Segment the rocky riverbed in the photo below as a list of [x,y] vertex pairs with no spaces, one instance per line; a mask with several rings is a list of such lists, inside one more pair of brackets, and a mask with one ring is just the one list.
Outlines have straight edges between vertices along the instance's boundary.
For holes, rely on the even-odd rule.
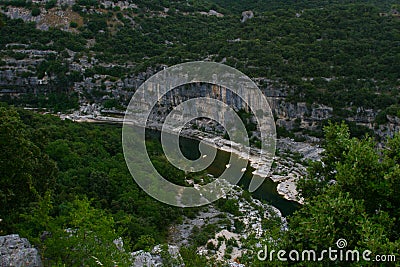
[[[169,233],[170,238],[169,243],[180,247],[195,244],[201,240],[205,244],[200,244],[197,248],[199,254],[218,261],[226,261],[233,263],[245,253],[249,252],[243,245],[249,237],[258,239],[262,237],[265,230],[262,224],[263,220],[278,219],[280,222],[282,230],[287,230],[287,225],[286,220],[278,209],[270,205],[248,196],[241,187],[234,185],[227,195],[225,199],[234,200],[237,205],[238,211],[233,213],[222,211],[214,204],[207,205],[193,218],[185,217],[181,223],[171,226]],[[207,235],[208,239],[199,238]]]

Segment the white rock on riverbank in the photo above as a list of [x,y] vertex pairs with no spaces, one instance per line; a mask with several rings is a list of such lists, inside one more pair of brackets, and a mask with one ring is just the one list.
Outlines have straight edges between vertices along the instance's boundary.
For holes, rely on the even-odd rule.
[[[265,231],[262,226],[262,220],[274,217],[280,218],[281,222],[281,226],[283,231],[287,229],[286,219],[283,217],[278,209],[253,198],[243,198],[243,189],[238,186],[232,186],[232,190],[227,194],[226,198],[237,200],[240,215],[235,215],[218,210],[213,203],[203,208],[195,218],[184,218],[183,222],[171,227],[169,233],[170,238],[169,243],[173,244],[179,247],[190,245],[193,241],[190,239],[194,237],[193,231],[195,227],[201,230],[208,225],[220,225],[222,221],[226,222],[229,221],[229,225],[223,227],[216,230],[212,238],[207,241],[203,246],[198,247],[198,253],[212,259],[223,262],[225,261],[228,254],[230,263],[234,263],[234,260],[241,257],[247,250],[242,247],[242,241],[249,237],[262,238]],[[240,222],[244,228],[240,230],[235,228],[235,221]],[[226,252],[229,246],[230,252]]]

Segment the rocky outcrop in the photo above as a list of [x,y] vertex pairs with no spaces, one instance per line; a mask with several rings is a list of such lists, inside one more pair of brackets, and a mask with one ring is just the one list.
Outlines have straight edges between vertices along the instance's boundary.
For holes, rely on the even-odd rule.
[[280,151],[274,158],[275,165],[271,171],[270,179],[278,183],[277,188],[278,193],[288,200],[295,201],[301,204],[304,204],[304,199],[302,198],[297,190],[297,181],[301,178],[307,175],[307,168],[303,161],[309,161],[307,160],[317,161],[321,160],[323,149],[317,145],[313,145],[302,142],[296,142],[288,138],[282,138],[277,140],[277,147]]
[[118,7],[122,10],[132,8],[130,9],[134,9],[138,8],[138,6],[130,1],[99,1],[106,9],[109,8],[113,8]]
[[169,266],[180,267],[184,267],[185,265],[181,256],[179,252],[179,247],[172,245],[158,245],[153,248],[151,252],[146,252],[142,250],[131,253],[134,260],[132,267],[144,267],[142,266],[153,267]]
[[[332,117],[334,112],[332,107],[315,103],[295,102],[290,100],[290,94],[297,89],[286,85],[282,82],[261,77],[253,79],[267,98],[276,121],[276,125],[297,133],[301,136],[305,132],[320,131],[322,122]],[[147,79],[157,72],[168,66],[159,64],[156,68],[149,68],[145,71],[128,75],[118,80],[112,79],[107,75],[95,74],[91,77],[85,77],[82,81],[74,83],[73,90],[80,95],[80,109],[74,116],[87,115],[95,117],[105,113],[102,104],[109,99],[118,99],[120,106],[126,107],[134,93]],[[57,54],[57,52],[49,49],[45,50],[33,49],[27,44],[12,43],[7,45],[8,49],[18,55],[26,54],[24,58],[16,59],[9,55],[3,58],[5,65],[0,68],[0,96],[18,97],[20,94],[29,93],[39,94],[49,92],[51,88],[50,83],[57,78],[52,76],[37,77],[37,73],[32,70],[45,60],[47,56]],[[220,100],[237,110],[241,108],[247,109],[245,103],[230,91],[215,85],[198,84],[188,84],[175,89],[159,101],[159,106],[154,109],[151,120],[162,122],[166,114],[170,111],[172,106],[176,106],[189,99],[200,97],[208,97]],[[400,128],[400,124],[394,120],[390,121],[383,125],[376,125],[375,119],[379,111],[360,107],[354,110],[349,107],[347,120],[374,130],[376,134],[382,137],[391,136]],[[82,73],[97,66],[104,68],[132,68],[132,66],[98,62],[95,57],[82,56],[75,59],[75,52],[69,51],[68,64],[70,71],[77,71]],[[26,15],[26,19],[37,19],[27,14],[10,8],[8,12],[11,17]],[[256,105],[261,100],[252,98],[248,101]],[[95,103],[96,108],[88,107],[89,103]],[[157,87],[151,91],[158,94]],[[252,17],[250,13],[243,12]],[[307,135],[306,139],[311,140]]]
[[378,135],[382,137],[389,136],[389,137],[393,137],[395,133],[399,133],[400,131],[400,118],[396,116],[387,115],[386,117],[388,121],[387,123],[377,126],[376,129],[374,129],[377,134]]
[[210,10],[207,12],[200,12],[200,14],[209,16],[224,17],[224,15],[214,10]]
[[[286,101],[286,95],[285,88],[280,89],[276,88],[271,85],[267,85],[260,88],[263,93],[267,98],[272,111],[276,119],[277,126],[281,126],[289,130],[303,129],[314,130],[319,126],[321,122],[332,117],[333,112],[333,108],[328,106],[315,104],[309,105],[303,102],[292,103]],[[172,107],[176,106],[190,99],[202,97],[217,99],[225,103],[235,110],[243,109],[249,112],[249,108],[245,101],[252,104],[254,106],[261,106],[261,100],[251,94],[247,95],[248,98],[244,101],[230,90],[216,85],[200,84],[195,83],[179,87],[171,91],[166,95],[162,97],[157,87],[147,89],[152,93],[159,95],[161,98],[158,106],[153,108],[150,120],[159,122],[163,122],[165,118],[170,111]]]
[[29,267],[39,267],[43,266],[41,259],[38,252],[36,248],[32,248],[31,244],[29,242],[26,238],[21,238],[17,233],[12,235],[2,236],[0,238],[0,266]]
[[70,27],[70,22],[74,21],[75,22],[83,23],[82,17],[77,13],[73,11],[69,10],[53,9],[47,10],[41,6],[40,13],[37,17],[32,15],[32,11],[26,8],[18,7],[8,7],[7,11],[0,11],[7,16],[12,19],[21,19],[27,22],[35,22],[38,29],[43,30],[47,30],[51,27],[55,27],[67,31],[76,32],[76,29]]
[[[249,238],[262,239],[265,231],[262,225],[263,220],[271,218],[276,218],[280,220],[282,230],[287,230],[287,224],[286,220],[278,209],[251,197],[247,198],[243,197],[243,189],[235,184],[227,194],[226,198],[236,200],[238,204],[239,214],[234,215],[228,212],[224,212],[217,209],[213,203],[204,208],[193,218],[184,217],[182,224],[173,225],[170,229],[169,234],[170,242],[180,247],[190,245],[192,241],[190,237],[194,237],[194,229],[203,229],[209,225],[220,225],[212,234],[211,238],[203,245],[197,248],[198,254],[206,256],[208,258],[216,260],[220,262],[226,262],[231,266],[243,266],[235,263],[235,259],[240,258],[243,254],[247,252],[247,248],[242,246],[244,241]],[[230,247],[231,251],[227,248]]]
[[241,21],[242,23],[248,20],[248,19],[252,19],[254,16],[254,15],[253,11],[249,10],[250,11],[243,11],[241,17]]

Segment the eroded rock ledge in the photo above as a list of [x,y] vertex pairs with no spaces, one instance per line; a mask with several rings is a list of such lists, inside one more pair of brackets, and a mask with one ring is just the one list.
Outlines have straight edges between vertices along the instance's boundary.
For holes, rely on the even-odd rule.
[[33,248],[29,242],[26,238],[22,238],[17,234],[11,234],[13,235],[0,236],[0,266],[26,267],[43,267],[42,262],[39,254],[36,248]]

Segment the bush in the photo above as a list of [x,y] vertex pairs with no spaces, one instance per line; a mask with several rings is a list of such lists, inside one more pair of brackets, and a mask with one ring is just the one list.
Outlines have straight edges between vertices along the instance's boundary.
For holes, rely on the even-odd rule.
[[241,211],[240,213],[239,208],[238,201],[234,199],[219,199],[216,203],[217,206],[221,211],[230,213],[236,216],[240,216],[241,215]]
[[252,202],[252,196],[250,192],[245,190],[243,190],[242,194],[242,198],[246,200],[248,202]]
[[212,243],[211,241],[207,243],[207,249],[210,250],[215,250],[216,248],[213,242]]
[[77,28],[78,26],[79,25],[75,22],[71,21],[70,23],[70,27],[73,28]]
[[52,0],[48,1],[45,5],[46,10],[48,10],[56,6],[57,2],[57,0]]
[[32,7],[31,15],[35,17],[40,15],[41,13],[40,9],[38,7],[34,7],[33,9]]
[[245,225],[242,221],[235,219],[234,221],[235,233],[240,233],[245,229]]
[[72,10],[76,12],[80,12],[82,9],[80,5],[76,4],[75,3],[72,7]]

